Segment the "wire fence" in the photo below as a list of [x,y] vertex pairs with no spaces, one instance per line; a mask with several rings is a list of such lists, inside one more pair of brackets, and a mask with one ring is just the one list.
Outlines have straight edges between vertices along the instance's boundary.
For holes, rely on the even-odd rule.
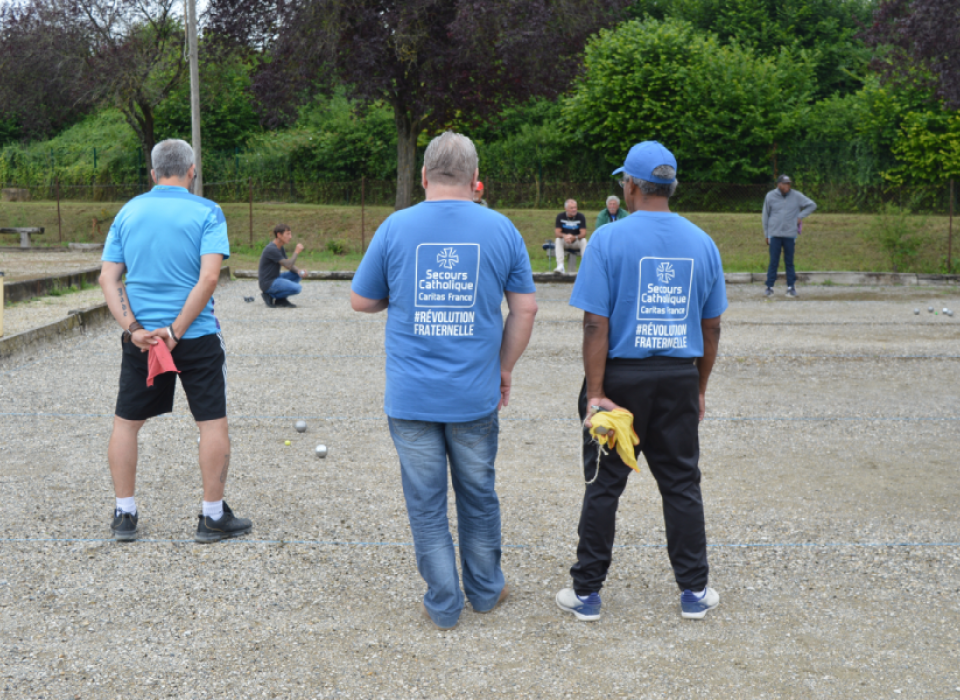
[[[204,196],[219,203],[261,203],[354,206],[393,206],[396,198],[396,182],[392,180],[358,180],[338,182],[302,182],[293,180],[278,184],[250,178],[204,183]],[[876,213],[889,203],[919,214],[947,215],[950,209],[951,191],[949,183],[942,185],[899,186],[886,184],[864,185],[829,183],[806,183],[798,180],[795,187],[817,202],[819,211],[825,213]],[[582,209],[602,209],[608,196],[622,194],[619,186],[612,180],[606,182],[485,182],[485,199],[491,207],[499,209],[561,209],[568,198],[576,199]],[[718,213],[760,213],[765,196],[773,187],[767,184],[681,182],[671,202],[671,209],[683,213],[711,212]],[[25,186],[2,183],[2,201],[72,201],[113,203],[126,201],[150,189],[142,183],[66,185],[54,180]],[[413,199],[414,203],[422,200],[422,190],[416,186]]]

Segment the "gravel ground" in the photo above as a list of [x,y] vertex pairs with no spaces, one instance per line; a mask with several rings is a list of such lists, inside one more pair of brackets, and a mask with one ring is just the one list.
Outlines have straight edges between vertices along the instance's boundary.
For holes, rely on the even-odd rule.
[[[712,577],[722,605],[702,622],[683,621],[665,553],[660,499],[650,474],[635,475],[620,505],[618,547],[599,623],[582,623],[557,609],[552,596],[569,581],[583,481],[577,463],[575,401],[581,379],[579,313],[567,305],[570,285],[540,285],[540,311],[532,344],[517,368],[513,401],[503,415],[498,487],[503,506],[505,571],[514,593],[489,616],[465,611],[456,630],[439,634],[416,612],[424,587],[416,571],[394,452],[382,414],[384,319],[350,312],[347,283],[307,283],[294,311],[243,303],[256,282],[231,282],[216,295],[228,350],[232,467],[226,495],[238,514],[254,519],[255,531],[243,539],[205,547],[192,544],[200,496],[195,427],[179,394],[173,415],[149,422],[142,432],[138,497],[143,540],[121,546],[108,539],[113,495],[105,459],[119,364],[119,330],[111,327],[0,364],[0,696],[7,698],[746,698],[960,698],[960,486],[956,476],[960,409],[960,319],[927,314],[926,306],[960,308],[958,289],[802,288],[803,299],[762,301],[760,285],[733,287],[701,438]],[[318,441],[331,449],[326,461],[312,455]],[[292,430],[296,418],[309,421],[306,435]]]
[[5,272],[4,281],[9,282],[65,274],[100,266],[102,251],[82,252],[65,250],[54,252],[24,252],[0,251],[0,271]]

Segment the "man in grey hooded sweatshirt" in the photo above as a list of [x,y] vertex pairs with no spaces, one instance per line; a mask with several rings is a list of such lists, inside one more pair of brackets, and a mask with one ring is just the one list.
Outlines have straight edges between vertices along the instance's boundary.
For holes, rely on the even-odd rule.
[[786,272],[787,296],[797,297],[795,286],[796,276],[794,265],[794,253],[796,240],[801,231],[801,221],[818,208],[815,202],[798,191],[792,190],[792,179],[786,175],[781,175],[777,180],[777,187],[766,195],[763,208],[762,219],[763,227],[770,254],[770,260],[767,275],[765,296],[772,296],[782,250]]

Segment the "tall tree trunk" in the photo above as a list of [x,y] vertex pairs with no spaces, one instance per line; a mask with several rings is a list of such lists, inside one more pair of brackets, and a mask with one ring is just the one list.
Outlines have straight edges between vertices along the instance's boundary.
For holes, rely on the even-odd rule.
[[419,133],[420,117],[414,117],[402,106],[394,105],[397,134],[397,187],[395,205],[396,211],[410,206],[412,202],[413,190],[416,180],[416,152],[417,138]]
[[129,125],[135,133],[140,144],[146,171],[146,181],[150,182],[150,171],[152,167],[151,157],[153,148],[155,144],[154,127],[154,119],[151,107],[143,102],[137,102],[131,99],[127,102],[119,102],[118,107]]

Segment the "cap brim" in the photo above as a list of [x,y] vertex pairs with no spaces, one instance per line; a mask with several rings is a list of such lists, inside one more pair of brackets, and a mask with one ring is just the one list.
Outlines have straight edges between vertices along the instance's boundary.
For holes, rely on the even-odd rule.
[[616,175],[624,172],[624,167],[620,167],[612,172],[611,175]]

